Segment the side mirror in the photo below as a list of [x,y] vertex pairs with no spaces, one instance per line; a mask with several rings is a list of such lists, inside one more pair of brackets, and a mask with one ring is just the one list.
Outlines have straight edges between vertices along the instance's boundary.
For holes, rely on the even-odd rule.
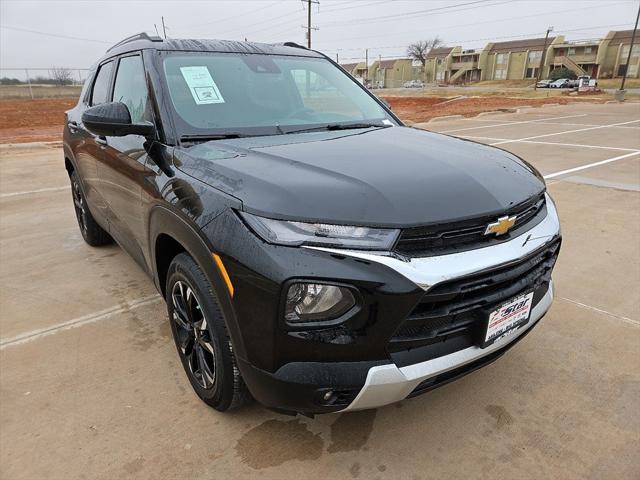
[[123,102],[109,102],[88,108],[82,115],[82,122],[87,129],[93,134],[101,136],[123,136],[133,134],[149,137],[154,134],[155,128],[152,124],[148,122],[137,124],[132,124],[130,112],[128,108]]

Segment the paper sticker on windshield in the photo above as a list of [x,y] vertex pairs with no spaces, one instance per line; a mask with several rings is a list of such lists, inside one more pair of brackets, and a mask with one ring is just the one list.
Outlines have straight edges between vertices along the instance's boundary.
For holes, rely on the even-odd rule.
[[195,102],[199,105],[204,104],[224,103],[224,100],[217,86],[211,76],[207,67],[203,66],[191,66],[189,67],[181,67],[180,70],[190,90]]

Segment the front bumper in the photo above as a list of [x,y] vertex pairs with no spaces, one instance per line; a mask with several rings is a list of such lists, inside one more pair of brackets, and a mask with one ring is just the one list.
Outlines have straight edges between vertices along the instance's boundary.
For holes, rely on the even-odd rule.
[[[233,343],[245,346],[243,352],[236,348],[239,367],[250,390],[256,399],[270,408],[292,412],[318,413],[373,408],[397,401],[446,382],[494,360],[531,329],[547,311],[554,297],[550,278],[536,286],[536,294],[529,322],[506,337],[483,349],[469,340],[477,331],[464,338],[458,337],[445,348],[424,345],[399,352],[390,348],[390,340],[422,299],[448,282],[500,268],[507,269],[553,244],[559,244],[560,225],[553,201],[547,196],[547,216],[529,231],[496,245],[444,255],[410,259],[390,252],[365,252],[312,247],[300,248],[283,247],[266,244],[247,232],[236,216],[230,216],[211,226],[226,234],[213,244],[225,247],[221,250],[235,288],[232,335]],[[288,330],[282,318],[282,301],[285,285],[293,279],[319,280],[352,285],[362,293],[362,309],[339,330],[299,332]],[[321,397],[328,390],[336,392],[337,400],[324,403]]]
[[411,395],[417,387],[430,379],[435,378],[456,369],[460,369],[467,374],[462,367],[481,361],[484,357],[490,357],[497,352],[505,351],[508,346],[517,340],[535,326],[548,310],[554,298],[553,283],[550,283],[548,290],[544,296],[532,310],[529,322],[512,333],[484,349],[475,346],[447,355],[423,362],[399,368],[394,364],[390,364],[372,367],[368,372],[364,386],[352,403],[343,410],[348,411],[375,408],[393,403],[404,399]]

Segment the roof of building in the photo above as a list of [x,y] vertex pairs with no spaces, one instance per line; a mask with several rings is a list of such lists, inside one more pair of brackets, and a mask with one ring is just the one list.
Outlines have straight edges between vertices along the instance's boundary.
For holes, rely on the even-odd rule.
[[342,68],[343,68],[347,71],[351,72],[358,64],[359,63],[350,63],[346,64],[340,64]]
[[[627,30],[623,31],[616,31],[611,39],[610,44],[619,44],[621,43],[626,44],[630,44],[633,32],[633,30]],[[637,42],[639,36],[637,33],[636,38]]]
[[389,69],[394,68],[394,66],[397,60],[393,59],[391,60],[383,60],[379,62],[379,68],[382,69]]
[[[519,40],[493,43],[493,44],[490,50],[491,53],[514,52],[530,50],[543,50],[545,43],[545,39],[544,37],[538,38]],[[547,41],[547,45],[551,45],[555,37],[549,37]]]
[[453,47],[437,47],[439,48],[434,48],[430,50],[426,57],[427,59],[434,58],[439,58],[446,57],[453,49]]

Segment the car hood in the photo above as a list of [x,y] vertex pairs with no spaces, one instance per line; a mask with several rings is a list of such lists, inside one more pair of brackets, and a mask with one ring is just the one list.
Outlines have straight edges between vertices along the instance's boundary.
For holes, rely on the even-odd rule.
[[244,211],[273,218],[344,224],[398,227],[446,222],[501,212],[540,193],[545,187],[538,173],[517,157],[503,150],[443,135],[406,127],[391,127],[378,129],[320,132],[213,141],[175,150],[175,164],[181,171],[241,200]]

